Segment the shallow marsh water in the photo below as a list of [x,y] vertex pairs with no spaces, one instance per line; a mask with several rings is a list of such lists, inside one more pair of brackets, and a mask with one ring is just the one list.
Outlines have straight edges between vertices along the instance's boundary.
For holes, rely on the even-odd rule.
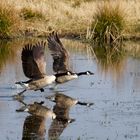
[[[83,140],[130,140],[128,139],[136,140],[140,140],[140,85],[139,87],[140,79],[140,59],[135,57],[135,55],[131,56],[124,56],[119,62],[109,65],[105,65],[99,62],[99,59],[95,57],[90,48],[86,45],[76,41],[61,39],[69,51],[70,55],[70,65],[73,70],[77,72],[80,71],[84,71],[88,70],[92,71],[96,74],[92,76],[83,76],[78,79],[74,80],[62,85],[59,85],[56,91],[85,102],[92,102],[95,104],[90,107],[76,105],[71,108],[69,114],[70,118],[76,119],[75,121],[62,127],[61,128],[60,133],[58,130],[59,140],[74,140],[78,139]],[[15,110],[19,108],[23,105],[15,100],[13,100],[12,96],[22,90],[15,87],[14,83],[20,80],[24,80],[28,79],[23,74],[20,56],[22,48],[26,43],[32,42],[36,42],[38,40],[16,40],[11,42],[1,42],[0,51],[0,140],[18,140],[24,138],[25,133],[23,133],[23,129],[25,124],[29,127],[28,123],[31,120],[35,120],[36,118],[32,118],[28,113],[19,113]],[[39,91],[35,92],[31,91],[25,92],[24,102],[28,103],[32,103],[35,101],[45,101],[45,105],[50,108],[53,108],[54,104],[46,99],[44,98],[57,92],[50,90],[46,86],[44,94]],[[53,121],[50,119],[45,119],[37,118],[36,122],[42,129],[42,133],[37,133],[39,139],[49,139],[49,133],[52,128]],[[46,48],[47,73],[52,75],[52,59],[48,50]],[[136,48],[140,48],[140,44],[137,44]],[[133,48],[135,45],[133,42]]]

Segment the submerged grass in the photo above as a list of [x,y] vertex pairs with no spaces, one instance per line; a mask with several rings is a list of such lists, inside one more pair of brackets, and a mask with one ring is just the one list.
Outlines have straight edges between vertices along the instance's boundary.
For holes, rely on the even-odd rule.
[[[101,47],[94,47],[93,49],[98,61],[98,65],[100,72],[106,74],[108,73],[113,74],[113,78],[116,79],[118,79],[121,75],[123,70],[124,70],[123,66],[124,66],[123,62],[124,64],[126,53],[122,46],[119,47],[119,45],[117,48]],[[118,50],[119,48],[119,52]]]

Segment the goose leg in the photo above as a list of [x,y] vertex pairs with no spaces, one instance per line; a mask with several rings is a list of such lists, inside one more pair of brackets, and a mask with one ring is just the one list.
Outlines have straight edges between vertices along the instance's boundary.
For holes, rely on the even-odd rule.
[[26,91],[26,89],[18,93],[19,97],[20,96]]
[[15,95],[13,95],[13,99],[18,100],[23,100],[23,96],[21,96],[26,90],[26,89],[22,91]]

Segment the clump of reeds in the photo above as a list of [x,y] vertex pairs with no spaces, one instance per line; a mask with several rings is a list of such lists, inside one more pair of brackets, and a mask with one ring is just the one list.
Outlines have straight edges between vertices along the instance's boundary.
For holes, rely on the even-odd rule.
[[20,19],[18,18],[20,18],[17,12],[14,8],[13,5],[9,5],[5,3],[1,3],[0,6],[0,38],[9,38],[15,34],[18,29],[18,25],[20,24]]
[[120,5],[120,3],[116,3],[111,1],[112,2],[108,1],[104,2],[99,5],[98,6],[96,11],[93,17],[93,21],[91,25],[90,29],[88,29],[87,33],[87,37],[89,40],[99,44],[108,44],[110,45],[119,41],[122,40],[123,31],[125,27],[125,15],[123,10]]

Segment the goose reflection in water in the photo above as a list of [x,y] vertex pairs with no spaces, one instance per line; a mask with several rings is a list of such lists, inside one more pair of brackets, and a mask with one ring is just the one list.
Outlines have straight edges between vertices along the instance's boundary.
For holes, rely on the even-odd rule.
[[33,115],[37,116],[41,116],[42,117],[55,119],[56,117],[55,113],[50,109],[47,107],[42,105],[45,103],[41,101],[40,103],[36,102],[35,102],[32,104],[27,104],[21,100],[18,101],[20,102],[25,105],[23,106],[19,109],[15,110],[18,112],[27,112]]
[[45,106],[43,106],[43,104],[44,102],[37,103],[39,102],[35,102],[32,104],[26,104],[25,102],[21,101],[20,102],[25,105],[15,111],[20,112],[24,112],[24,111],[29,113],[31,114],[33,115],[31,115],[27,117],[26,117],[23,128],[23,135],[22,140],[44,140],[45,138],[46,129],[45,124],[46,119],[49,118],[55,119],[56,116],[55,113]]
[[28,116],[27,116],[24,122],[23,128],[22,139],[23,140],[45,140],[46,129],[45,124],[45,119],[46,121],[45,117],[38,116],[32,115]]
[[51,124],[51,125],[48,132],[49,138],[51,140],[58,139],[61,134],[62,134],[63,130],[67,127],[69,123],[71,123],[75,121],[75,119],[71,119],[69,116],[69,112],[71,107],[77,104],[82,105],[89,106],[93,105],[93,103],[89,103],[81,102],[77,100],[65,95],[60,93],[57,93],[51,96],[49,96],[46,98],[56,103],[53,108],[53,111],[56,115],[56,117]]

